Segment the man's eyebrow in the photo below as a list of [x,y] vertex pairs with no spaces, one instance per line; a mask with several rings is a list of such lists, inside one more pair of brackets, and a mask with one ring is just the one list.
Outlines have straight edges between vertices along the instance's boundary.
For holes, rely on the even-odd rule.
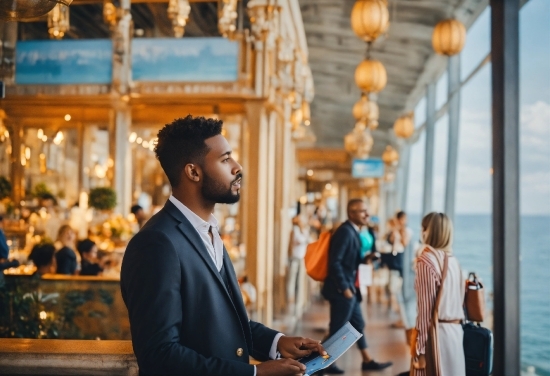
[[220,156],[219,158],[226,156],[230,156],[232,153],[232,151],[228,151],[226,152],[221,155]]

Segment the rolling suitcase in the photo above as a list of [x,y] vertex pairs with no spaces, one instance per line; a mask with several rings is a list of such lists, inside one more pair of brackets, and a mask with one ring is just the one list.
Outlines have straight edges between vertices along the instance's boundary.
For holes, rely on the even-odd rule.
[[492,332],[488,329],[467,321],[463,326],[464,334],[463,343],[466,366],[466,376],[488,376],[492,373],[493,359],[493,347],[494,345]]

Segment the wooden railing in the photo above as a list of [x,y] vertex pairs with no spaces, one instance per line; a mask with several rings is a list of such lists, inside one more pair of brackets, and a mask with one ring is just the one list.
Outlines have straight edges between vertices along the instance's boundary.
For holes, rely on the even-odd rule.
[[107,340],[103,341],[85,340],[58,340],[36,339],[0,339],[0,374],[19,375],[117,375],[131,376],[138,375],[138,367],[133,351],[131,341]]

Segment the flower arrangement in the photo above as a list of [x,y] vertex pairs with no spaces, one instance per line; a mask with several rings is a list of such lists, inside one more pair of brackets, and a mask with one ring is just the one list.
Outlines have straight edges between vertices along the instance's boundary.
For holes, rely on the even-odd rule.
[[96,225],[90,228],[91,233],[90,237],[98,246],[101,250],[107,251],[111,251],[118,247],[126,244],[127,242],[133,235],[132,227],[129,221],[120,215],[112,215],[102,223]]

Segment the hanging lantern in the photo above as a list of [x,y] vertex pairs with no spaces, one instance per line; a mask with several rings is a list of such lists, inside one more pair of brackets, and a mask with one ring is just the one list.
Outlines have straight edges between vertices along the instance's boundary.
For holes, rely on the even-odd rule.
[[344,137],[344,146],[347,152],[351,155],[360,158],[367,158],[369,155],[373,145],[374,141],[370,131],[366,126],[364,122],[359,121],[356,125],[354,129]]
[[23,21],[29,19],[37,18],[45,15],[53,9],[58,3],[67,6],[71,4],[72,0],[2,0],[0,3],[0,20],[5,21]]
[[116,27],[117,19],[117,10],[115,5],[110,1],[106,1],[103,6],[103,18],[104,22],[110,26],[112,28]]
[[394,132],[397,137],[406,139],[412,136],[415,128],[414,123],[414,117],[413,113],[412,113],[399,117],[395,122],[393,128]]
[[369,108],[367,122],[368,127],[372,130],[376,129],[378,127],[379,123],[378,121],[379,117],[379,107],[376,101],[372,100],[368,102]]
[[303,122],[305,126],[309,126],[311,122],[311,115],[310,104],[305,100],[302,101],[302,106],[301,111],[302,109],[302,114]]
[[387,5],[388,4],[381,0],[357,0],[353,8],[351,15],[351,27],[357,36],[367,42],[371,42],[377,39],[382,34],[386,32],[389,26],[389,14]]
[[184,36],[185,29],[191,9],[190,5],[188,0],[169,0],[167,12],[169,18],[172,22],[173,31],[176,38],[180,38]]
[[70,27],[70,14],[68,6],[63,5],[58,3],[48,14],[48,31],[50,38],[55,39],[62,39]]
[[366,95],[366,94],[363,93],[360,100],[354,104],[352,111],[354,118],[359,121],[360,120],[364,120],[368,118],[370,106],[369,105],[369,101]]
[[466,30],[464,25],[460,21],[453,19],[448,19],[440,22],[435,26],[432,37],[432,46],[436,53],[449,56],[455,55],[461,52],[464,46],[466,39]]
[[357,86],[364,92],[368,92],[368,93],[381,91],[386,86],[387,80],[387,75],[385,67],[380,61],[374,60],[366,59],[357,66],[355,73],[355,81]]
[[385,164],[389,166],[396,166],[399,159],[399,155],[397,151],[390,145],[388,145],[382,155],[382,159]]

